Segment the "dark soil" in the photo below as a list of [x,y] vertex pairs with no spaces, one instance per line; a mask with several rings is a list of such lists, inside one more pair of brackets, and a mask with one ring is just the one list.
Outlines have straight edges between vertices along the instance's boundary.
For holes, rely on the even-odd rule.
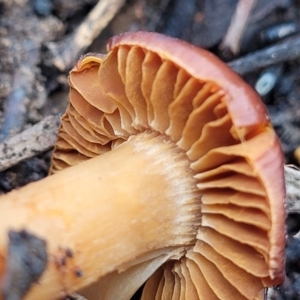
[[[51,114],[62,114],[67,104],[67,72],[61,72],[52,65],[49,58],[48,43],[63,40],[80,24],[97,1],[93,0],[0,0],[0,141],[21,131]],[[228,61],[271,45],[289,38],[289,35],[299,35],[300,19],[300,0],[257,0],[257,4],[249,19],[249,23],[243,36],[239,55],[234,55],[220,46],[231,20],[238,0],[128,0],[120,12],[86,51],[105,52],[105,44],[110,36],[126,31],[135,30],[158,31],[187,41],[210,50],[224,60]],[[274,86],[262,97],[268,109],[273,124],[280,138],[287,163],[300,164],[294,157],[294,152],[300,145],[300,58],[283,62],[266,69],[258,69],[243,76],[253,87],[263,72],[269,71],[276,79]],[[297,213],[287,217],[286,279],[283,285],[272,291],[271,299],[300,300],[300,240],[293,236],[300,231],[300,218]],[[0,194],[47,176],[51,151],[27,160],[5,171],[0,173]]]

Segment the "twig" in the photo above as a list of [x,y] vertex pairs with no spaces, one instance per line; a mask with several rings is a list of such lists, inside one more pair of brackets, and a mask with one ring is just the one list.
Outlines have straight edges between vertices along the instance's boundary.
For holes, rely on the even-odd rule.
[[70,69],[74,63],[78,60],[79,56],[84,52],[93,41],[101,32],[113,18],[120,9],[124,4],[126,0],[100,0],[86,18],[75,31],[75,32],[62,41],[56,43],[52,42],[47,44],[48,49],[52,58],[50,59],[55,67],[62,71]]
[[287,213],[300,213],[300,171],[297,167],[290,166],[286,165],[288,166],[285,166],[285,177],[287,194],[286,209]]
[[230,50],[229,51],[235,55],[240,51],[240,45],[244,31],[248,22],[250,14],[256,3],[256,0],[239,0],[238,4],[237,4],[235,12],[233,16],[229,27],[220,47],[226,51]]
[[32,157],[49,149],[55,144],[59,122],[59,116],[49,116],[42,121],[33,126],[19,134],[15,136],[0,144],[0,171],[4,170],[14,165],[27,158]]
[[300,36],[299,35],[288,39],[283,42],[274,45],[255,52],[230,62],[228,64],[234,71],[241,75],[247,74],[248,73],[259,69],[265,67],[290,60],[294,60],[300,57]]

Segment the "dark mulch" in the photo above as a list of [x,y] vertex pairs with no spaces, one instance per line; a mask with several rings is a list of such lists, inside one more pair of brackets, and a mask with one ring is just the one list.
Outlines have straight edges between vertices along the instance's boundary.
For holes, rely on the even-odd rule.
[[[4,140],[10,135],[20,132],[32,124],[51,114],[62,114],[67,104],[67,72],[58,71],[51,63],[48,46],[49,42],[63,40],[78,26],[97,1],[93,0],[51,0],[0,0],[0,119],[1,123],[0,140]],[[300,19],[300,0],[257,0],[257,4],[250,16],[248,25],[242,37],[240,51],[236,56],[220,45],[226,33],[238,0],[206,0],[202,1],[190,0],[128,0],[120,12],[86,51],[104,52],[107,39],[111,36],[128,30],[148,30],[160,32],[183,39],[210,50],[224,60],[229,61],[290,38],[299,35]],[[294,157],[294,150],[300,146],[300,58],[278,63],[263,69],[258,68],[243,76],[253,87],[266,70],[276,79],[273,87],[262,98],[267,106],[274,126],[281,140],[287,163],[299,164]],[[286,282],[276,289],[271,298],[293,300],[300,299],[300,240],[293,237],[300,229],[300,216],[296,214],[287,217]],[[48,171],[51,151],[22,162],[18,165],[0,173],[0,194],[46,176]]]

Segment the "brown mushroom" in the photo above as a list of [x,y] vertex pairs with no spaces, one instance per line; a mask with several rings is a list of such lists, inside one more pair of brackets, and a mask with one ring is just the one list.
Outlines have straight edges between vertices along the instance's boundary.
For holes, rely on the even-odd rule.
[[70,74],[70,103],[62,121],[53,157],[51,176],[2,197],[0,204],[0,226],[1,278],[7,273],[6,260],[7,230],[25,230],[45,239],[47,243],[48,264],[37,285],[32,285],[24,299],[55,299],[93,284],[82,293],[93,294],[89,299],[128,299],[147,280],[141,299],[221,299],[226,300],[263,299],[263,288],[281,283],[284,276],[284,204],[285,192],[283,172],[283,157],[277,137],[271,126],[266,110],[256,93],[222,62],[210,53],[179,40],[154,33],[136,32],[113,37],[108,43],[108,55],[90,54],[82,57]]

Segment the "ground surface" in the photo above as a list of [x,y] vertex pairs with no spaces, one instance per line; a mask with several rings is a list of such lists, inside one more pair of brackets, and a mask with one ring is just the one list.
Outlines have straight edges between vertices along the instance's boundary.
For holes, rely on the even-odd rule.
[[[62,114],[67,104],[67,71],[60,71],[53,65],[49,55],[49,43],[66,39],[82,21],[95,4],[96,0],[73,1],[55,0],[0,0],[0,115],[1,125],[0,133],[1,141],[52,114]],[[123,8],[86,51],[104,52],[107,39],[112,35],[131,30],[148,30],[161,32],[184,39],[212,51],[224,60],[228,61],[287,39],[286,32],[295,36],[299,35],[300,17],[300,1],[280,0],[257,0],[257,4],[250,16],[248,25],[241,38],[240,51],[235,55],[222,46],[222,40],[226,33],[236,7],[237,0],[206,0],[201,1],[191,0],[182,1],[170,0],[132,0],[126,2]],[[300,145],[300,58],[279,63],[267,69],[276,80],[274,87],[262,98],[267,106],[274,126],[281,140],[287,163],[299,164],[293,153]],[[300,240],[293,237],[300,229],[300,215],[294,214],[287,217],[287,230],[288,234],[286,256],[286,267],[287,277],[285,283],[273,292],[271,298],[292,300],[300,299]],[[4,193],[12,189],[46,176],[49,166],[51,151],[27,160],[7,170],[0,173],[0,192]],[[257,68],[255,71],[243,76],[253,87],[265,69]]]

